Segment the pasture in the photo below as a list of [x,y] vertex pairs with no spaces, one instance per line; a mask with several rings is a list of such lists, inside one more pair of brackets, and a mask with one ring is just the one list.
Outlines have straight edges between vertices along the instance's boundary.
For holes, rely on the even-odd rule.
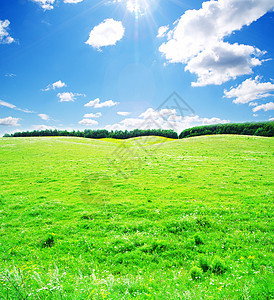
[[274,138],[244,136],[222,135],[175,140],[158,137],[144,137],[125,140],[104,139],[100,140],[61,137],[25,138],[0,138],[0,185],[0,299],[274,299],[273,276],[273,163]]

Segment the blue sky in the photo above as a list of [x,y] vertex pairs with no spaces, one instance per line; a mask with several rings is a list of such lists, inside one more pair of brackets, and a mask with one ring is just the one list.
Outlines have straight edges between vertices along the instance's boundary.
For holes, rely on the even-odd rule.
[[[172,128],[178,131],[195,125],[234,122],[273,120],[273,103],[274,87],[273,61],[274,55],[274,0],[223,0],[209,1],[187,0],[108,0],[104,1],[84,0],[2,0],[0,7],[0,135],[17,131],[52,128],[82,130],[87,128],[96,129],[118,129],[151,128],[157,126],[164,129]],[[185,109],[182,115],[173,100],[160,106],[175,90],[185,102],[176,101]],[[191,109],[187,109],[186,103]]]

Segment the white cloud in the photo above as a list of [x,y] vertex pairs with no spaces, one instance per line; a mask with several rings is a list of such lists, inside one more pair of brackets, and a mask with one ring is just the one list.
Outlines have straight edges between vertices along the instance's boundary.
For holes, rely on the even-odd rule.
[[159,111],[149,108],[137,118],[129,118],[125,119],[118,123],[111,125],[107,125],[105,128],[108,130],[122,130],[145,129],[172,129],[178,132],[178,133],[187,128],[200,125],[207,125],[212,124],[227,123],[231,121],[227,120],[223,120],[219,118],[208,118],[200,117],[197,115],[193,115],[184,117],[177,114],[176,109],[162,109]]
[[94,120],[90,119],[84,119],[80,121],[79,122],[80,125],[90,126],[94,126],[98,125],[98,122]]
[[8,28],[10,24],[10,22],[9,20],[1,21],[0,19],[0,44],[10,44],[14,42],[14,39],[10,36],[8,32]]
[[270,118],[269,121],[274,121],[274,118]]
[[268,102],[270,103],[263,104],[258,106],[254,108],[253,107],[253,112],[256,112],[260,110],[268,111],[270,110],[274,110],[274,103],[272,102]]
[[98,118],[102,116],[103,115],[99,112],[95,114],[91,113],[89,114],[85,114],[84,117],[85,118]]
[[167,42],[162,44],[159,49],[165,57],[171,63],[182,63],[187,65],[185,69],[198,76],[198,81],[191,84],[194,86],[203,86],[209,84],[220,84],[240,75],[251,73],[253,67],[260,65],[262,62],[258,58],[263,52],[252,46],[233,44],[229,44],[223,40],[235,31],[240,30],[243,26],[247,26],[261,17],[266,13],[274,8],[273,0],[247,0],[243,1],[235,0],[204,1],[200,10],[187,10],[175,24],[174,28],[166,32]]
[[96,98],[96,99],[85,104],[85,107],[91,107],[98,108],[107,107],[111,107],[119,104],[119,102],[115,102],[112,100],[110,100],[100,103],[100,99],[98,98]]
[[18,124],[19,118],[8,117],[0,119],[0,125],[7,126],[20,126],[20,124]]
[[83,94],[68,92],[64,92],[62,93],[58,93],[57,96],[60,100],[58,101],[61,102],[73,102],[75,101],[77,96],[84,96],[84,97],[87,95]]
[[57,129],[56,127],[44,125],[32,125],[32,127],[36,130],[40,131],[41,130],[52,130]]
[[16,110],[21,111],[25,113],[32,113],[30,114],[35,113],[35,111],[31,111],[28,109],[15,108]]
[[258,106],[258,103],[256,102],[251,102],[250,101],[249,106]]
[[260,82],[260,78],[258,75],[253,81],[251,78],[246,80],[236,87],[235,88],[231,88],[229,91],[225,90],[224,93],[224,97],[229,98],[235,98],[232,103],[239,103],[243,104],[251,102],[255,100],[256,100],[273,96],[274,89],[274,85],[270,82]]
[[184,69],[196,74],[198,78],[197,82],[192,82],[192,86],[203,86],[211,84],[218,85],[235,78],[241,75],[250,74],[252,73],[252,68],[256,66],[261,65],[261,61],[257,58],[255,58],[256,53],[260,53],[260,50],[250,46],[220,42],[210,49],[206,49],[190,60]]
[[11,73],[7,73],[6,75],[5,73],[5,77],[10,77],[11,78],[16,77],[16,74]]
[[166,32],[169,30],[169,26],[162,26],[158,29],[158,33],[157,38],[161,38],[165,36]]
[[64,3],[74,3],[74,4],[82,2],[84,0],[64,0]]
[[159,111],[152,109],[154,108],[149,108],[143,113],[139,116],[140,118],[147,119],[151,118],[155,119],[165,117],[171,116],[175,116],[176,114],[176,109],[162,109]]
[[60,80],[52,84],[52,88],[55,90],[57,88],[67,87],[66,86],[66,84]]
[[106,46],[115,45],[117,41],[121,40],[123,38],[125,30],[121,21],[116,21],[113,19],[106,19],[101,23],[93,28],[90,33],[89,38],[86,42],[86,44],[90,45],[95,48],[99,50],[101,49],[99,48]]
[[127,116],[131,114],[130,112],[117,112],[117,114],[123,116]]
[[12,104],[4,101],[0,100],[0,106],[8,107],[9,108],[19,111],[21,111],[25,113],[36,113],[33,111],[31,111],[27,109],[23,109],[19,108]]
[[38,114],[39,117],[43,120],[47,121],[51,118],[46,114]]
[[51,10],[55,7],[53,5],[55,1],[56,0],[31,0],[34,2],[40,5],[45,11],[47,10]]
[[14,109],[15,108],[17,107],[14,105],[1,100],[0,101],[0,106],[3,106]]
[[76,4],[81,2],[84,0],[64,0],[64,3],[69,3]]
[[68,86],[66,84],[60,80],[59,81],[52,83],[54,84],[50,84],[45,88],[47,89],[42,89],[42,91],[48,91],[52,89],[55,90],[56,88],[60,88]]

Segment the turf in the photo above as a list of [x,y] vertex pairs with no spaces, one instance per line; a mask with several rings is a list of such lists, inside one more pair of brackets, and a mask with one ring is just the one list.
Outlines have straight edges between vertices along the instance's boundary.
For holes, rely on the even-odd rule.
[[198,137],[182,140],[174,140],[157,137],[143,137],[123,141],[110,139],[96,140],[77,138],[0,138],[1,189],[0,194],[0,299],[214,299],[274,299],[273,278],[273,158],[274,138],[223,135]]

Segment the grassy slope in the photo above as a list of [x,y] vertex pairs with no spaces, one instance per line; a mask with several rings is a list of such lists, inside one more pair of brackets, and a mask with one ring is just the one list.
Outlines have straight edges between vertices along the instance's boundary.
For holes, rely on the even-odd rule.
[[[273,245],[273,203],[272,192],[274,139],[270,138],[239,136],[208,136],[174,141],[159,137],[139,138],[124,141],[114,140],[93,140],[77,138],[20,138],[0,139],[1,188],[0,195],[0,268],[2,272],[0,279],[0,297],[15,299],[29,295],[28,299],[61,299],[61,295],[69,299],[130,299],[134,297],[141,299],[246,299],[273,299]],[[213,267],[220,260],[222,274],[216,274],[212,268],[202,274],[200,279],[192,281],[190,271],[193,266],[199,267],[201,258]]]

